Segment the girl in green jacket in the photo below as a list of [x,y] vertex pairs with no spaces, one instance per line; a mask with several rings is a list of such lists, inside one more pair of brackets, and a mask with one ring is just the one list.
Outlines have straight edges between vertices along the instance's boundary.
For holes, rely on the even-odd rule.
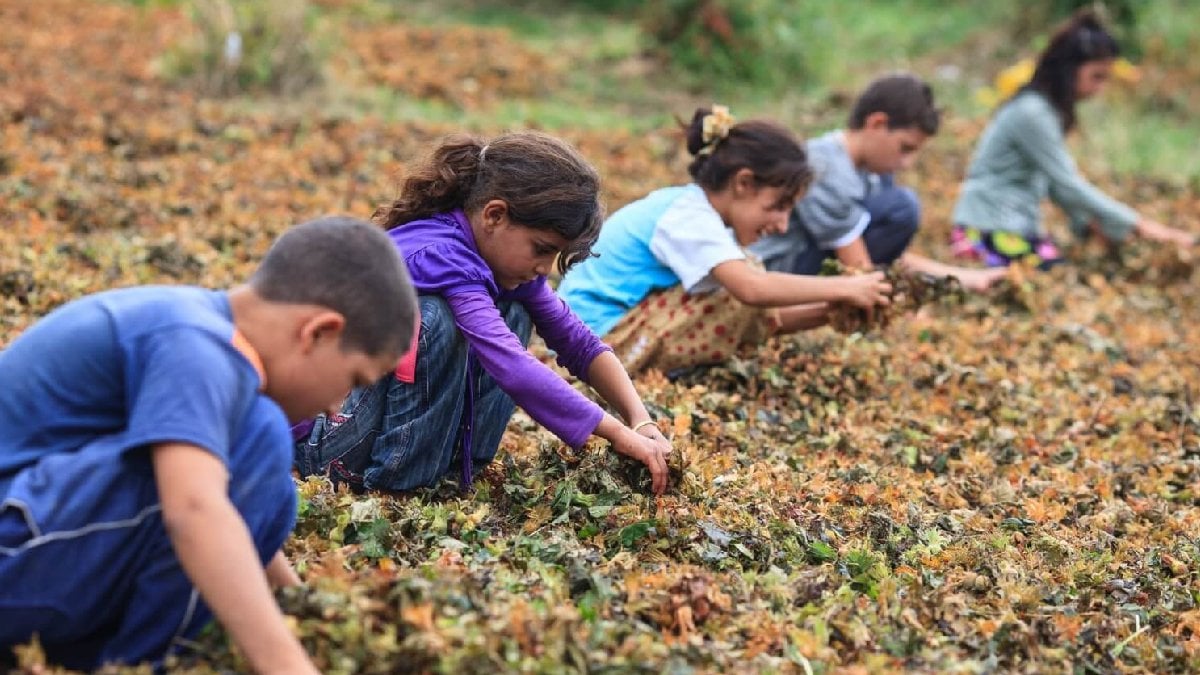
[[981,137],[953,214],[952,244],[956,255],[981,260],[991,266],[1005,266],[1018,259],[1043,269],[1061,261],[1060,252],[1041,224],[1041,202],[1047,196],[1067,213],[1072,232],[1081,237],[1094,232],[1115,245],[1135,235],[1154,241],[1189,247],[1197,243],[1194,235],[1139,215],[1132,208],[1109,197],[1082,177],[1067,149],[1064,136],[1076,126],[1075,104],[1098,93],[1109,78],[1120,47],[1091,11],[1080,12],[1055,34],[1039,59],[1032,80],[1000,109]]

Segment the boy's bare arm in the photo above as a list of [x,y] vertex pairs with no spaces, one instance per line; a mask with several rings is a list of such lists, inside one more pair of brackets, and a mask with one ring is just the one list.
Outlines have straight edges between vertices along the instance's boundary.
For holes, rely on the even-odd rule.
[[295,636],[289,630],[269,588],[267,578],[246,525],[227,495],[228,475],[225,467],[214,455],[203,449],[189,444],[165,444],[154,447],[152,459],[166,529],[182,567],[214,614],[241,649],[256,672],[318,673]]
[[266,573],[269,583],[272,588],[281,588],[291,586],[296,586],[302,583],[288,559],[281,549],[272,559],[266,569]]
[[851,242],[835,250],[836,257],[845,267],[862,271],[869,271],[874,269],[874,263],[871,258],[870,254],[862,237],[860,236]]
[[[952,276],[958,278],[966,289],[978,292],[985,291],[1005,276],[1005,271],[999,268],[985,269],[969,268],[941,263],[907,250],[899,259],[900,264],[910,271],[928,274],[935,276]],[[849,268],[864,270],[872,270],[874,266],[862,236],[852,242],[835,250],[840,263]]]
[[913,272],[923,273],[935,276],[950,276],[958,278],[966,290],[978,292],[986,291],[993,285],[1006,276],[1006,268],[969,268],[941,263],[912,252],[904,252],[899,261],[903,267]]

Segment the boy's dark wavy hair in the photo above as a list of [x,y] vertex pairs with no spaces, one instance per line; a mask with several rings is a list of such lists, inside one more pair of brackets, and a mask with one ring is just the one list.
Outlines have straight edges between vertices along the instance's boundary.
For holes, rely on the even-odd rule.
[[880,77],[871,82],[855,102],[848,120],[848,127],[853,130],[862,129],[868,116],[879,111],[888,115],[888,126],[889,130],[915,128],[929,136],[937,134],[940,124],[940,110],[935,106],[932,89],[925,81],[909,73],[896,73]]
[[[704,142],[704,118],[712,112],[712,108],[697,108],[689,125],[684,126],[688,152],[694,156],[687,170],[697,184],[704,188],[715,191],[723,190],[735,174],[742,168],[750,169],[759,185],[783,188],[782,202],[792,203],[801,196],[811,180],[812,176],[803,145],[796,136],[784,127],[774,122],[763,120],[751,120],[734,124],[726,136],[713,144]],[[711,151],[701,153],[711,146]]]
[[1077,123],[1075,108],[1077,101],[1076,87],[1078,72],[1082,65],[1091,61],[1113,59],[1120,55],[1120,48],[1116,40],[1107,30],[1096,13],[1091,10],[1081,10],[1058,29],[1039,58],[1032,78],[1020,91],[1036,91],[1045,96],[1058,113],[1064,132],[1070,132]]
[[459,208],[470,214],[480,209],[490,200],[498,199],[507,203],[509,216],[514,223],[535,229],[553,231],[569,243],[558,259],[557,270],[564,274],[573,264],[589,257],[605,215],[599,196],[600,180],[597,171],[569,144],[546,134],[535,132],[508,133],[488,141],[469,135],[457,135],[445,138],[428,158],[404,179],[399,196],[390,204],[375,211],[375,220],[387,229]]

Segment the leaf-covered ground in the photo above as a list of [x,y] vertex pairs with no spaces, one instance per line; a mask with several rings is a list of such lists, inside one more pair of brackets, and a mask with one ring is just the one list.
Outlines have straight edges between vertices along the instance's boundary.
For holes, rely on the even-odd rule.
[[[938,300],[877,330],[847,336],[827,330],[780,340],[728,364],[670,382],[655,374],[637,380],[652,409],[673,432],[678,453],[672,492],[656,501],[642,472],[596,444],[576,454],[518,414],[496,462],[468,495],[451,486],[403,497],[335,493],[320,479],[304,482],[299,527],[287,547],[308,586],[281,596],[297,630],[324,672],[612,672],[1111,671],[1184,672],[1200,668],[1200,343],[1192,261],[1148,248],[1131,249],[1122,266],[1093,248],[1074,247],[1072,267],[1037,276],[1015,274],[994,297]],[[179,11],[67,0],[5,0],[0,15],[0,345],[56,305],[90,291],[148,281],[228,286],[244,278],[276,233],[289,224],[333,210],[366,216],[394,190],[396,173],[451,127],[209,103],[154,74],[155,59],[188,29]],[[334,60],[340,77],[379,81],[474,107],[488,102],[468,78],[504,96],[528,96],[554,82],[556,67],[509,44],[504,68],[489,68],[489,45],[504,37],[451,27],[457,58],[425,63],[448,36],[392,26],[361,38],[351,57]],[[612,208],[684,176],[675,135],[665,130],[645,137],[593,132],[565,133],[602,169]],[[927,201],[923,250],[945,256],[946,217],[980,121],[953,121],[910,178]],[[1199,230],[1196,193],[1152,180],[1127,180],[1107,187],[1150,213]],[[179,666],[200,672],[242,669],[243,664],[215,631]],[[411,51],[380,49],[394,40],[420,47]],[[46,672],[31,651],[26,672]]]

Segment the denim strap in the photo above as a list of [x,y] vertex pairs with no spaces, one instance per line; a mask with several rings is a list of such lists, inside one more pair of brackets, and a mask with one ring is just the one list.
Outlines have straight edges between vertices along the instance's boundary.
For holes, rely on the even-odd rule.
[[464,406],[461,453],[462,457],[461,480],[461,489],[466,490],[473,484],[473,422],[475,418],[475,408],[478,374],[478,363],[469,345],[467,351],[467,396]]

